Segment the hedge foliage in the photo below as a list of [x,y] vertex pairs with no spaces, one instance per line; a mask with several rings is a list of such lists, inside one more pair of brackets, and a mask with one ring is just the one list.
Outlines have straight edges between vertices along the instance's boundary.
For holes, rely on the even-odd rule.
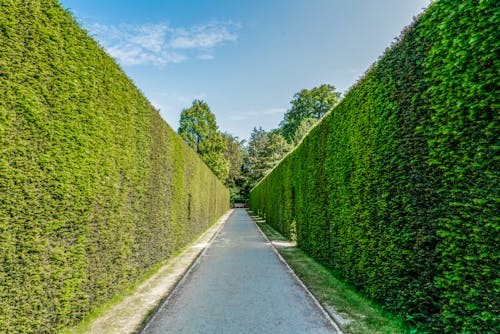
[[218,218],[229,206],[229,193],[222,184],[164,121],[117,65],[55,0],[34,1],[0,0],[0,332],[5,333],[52,333],[76,323],[95,308],[133,284],[147,271],[170,256]]
[[392,311],[403,315],[418,329],[435,333],[492,333],[500,331],[500,282],[499,278],[500,212],[500,115],[499,111],[500,35],[500,6],[496,0],[466,1],[443,0],[434,2],[401,36],[397,41],[347,94],[339,105],[265,178],[250,193],[250,207],[283,233],[290,235],[292,225],[296,226],[299,246],[325,264],[337,270],[341,276]]

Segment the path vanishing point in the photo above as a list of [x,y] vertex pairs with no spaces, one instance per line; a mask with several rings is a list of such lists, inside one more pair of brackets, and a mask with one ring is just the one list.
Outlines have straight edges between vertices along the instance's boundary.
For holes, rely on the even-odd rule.
[[222,333],[226,334],[237,333],[288,333],[339,333],[331,321],[318,306],[289,270],[257,228],[256,224],[244,209],[235,209],[233,213],[210,245],[202,254],[192,268],[143,329],[142,334],[187,333]]

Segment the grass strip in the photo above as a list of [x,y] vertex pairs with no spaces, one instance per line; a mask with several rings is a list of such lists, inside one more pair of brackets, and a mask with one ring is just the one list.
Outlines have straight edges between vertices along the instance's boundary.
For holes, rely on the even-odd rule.
[[95,309],[77,325],[60,331],[59,334],[119,334],[138,333],[143,325],[161,304],[163,299],[172,291],[198,256],[221,228],[232,212],[230,209],[216,222],[197,235],[191,242],[176,252],[168,259],[160,263],[144,274],[138,282],[125,291],[108,302]]
[[[410,334],[417,332],[408,328],[403,320],[385,311],[378,305],[351,286],[342,281],[335,272],[319,263],[305,253],[299,247],[276,247],[279,252],[296,274],[313,293],[317,298],[332,314],[336,314],[335,318],[342,326],[345,331],[352,334],[363,333],[381,334],[398,333]],[[271,241],[289,241],[259,217],[252,216],[262,230]]]

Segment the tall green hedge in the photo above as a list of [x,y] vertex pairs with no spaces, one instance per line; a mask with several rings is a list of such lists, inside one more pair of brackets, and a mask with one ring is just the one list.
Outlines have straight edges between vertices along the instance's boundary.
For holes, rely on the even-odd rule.
[[133,284],[146,271],[170,256],[218,218],[229,207],[229,194],[223,185],[169,127],[117,65],[87,34],[55,0],[36,1],[0,0],[0,333],[52,333],[76,323],[95,308]]
[[500,331],[500,250],[500,114],[499,110],[500,36],[500,6],[496,0],[466,1],[443,0],[434,2],[401,36],[397,41],[347,94],[342,101],[303,141],[300,146],[253,189],[250,196],[250,208],[266,217],[271,224],[285,234],[290,234],[291,222],[295,222],[299,246],[325,264],[336,270],[341,276],[392,311],[403,315],[420,330],[436,333],[492,333]]

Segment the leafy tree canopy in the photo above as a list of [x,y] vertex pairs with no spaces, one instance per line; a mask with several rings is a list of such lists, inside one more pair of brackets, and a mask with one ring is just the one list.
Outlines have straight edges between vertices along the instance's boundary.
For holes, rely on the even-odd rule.
[[180,125],[178,133],[188,145],[194,149],[199,154],[201,158],[219,179],[225,180],[229,174],[230,163],[226,158],[224,154],[226,147],[226,141],[219,131],[216,123],[215,116],[211,111],[207,103],[200,100],[194,100],[192,106],[182,111],[180,121]]
[[229,161],[230,165],[229,172],[225,182],[225,185],[230,189],[231,200],[239,199],[245,196],[241,193],[241,189],[245,187],[246,182],[246,175],[244,175],[242,171],[243,161],[245,150],[244,145],[246,140],[241,140],[237,137],[226,132],[221,134],[226,142],[226,149],[224,153],[225,158]]
[[[341,94],[335,90],[334,85],[324,84],[320,86],[309,89],[304,89],[295,94],[291,102],[292,107],[285,113],[283,121],[280,124],[280,130],[284,138],[290,143],[297,144],[296,133],[302,122],[305,119],[319,120],[333,108],[338,103]],[[308,123],[303,123],[301,131],[304,132],[304,126]],[[302,133],[298,141],[303,137],[304,133]],[[307,121],[310,125],[315,122]]]
[[291,150],[291,148],[278,129],[267,132],[260,127],[258,128],[260,129],[254,128],[251,134],[247,149],[246,155],[244,159],[244,171],[248,177],[248,191]]

